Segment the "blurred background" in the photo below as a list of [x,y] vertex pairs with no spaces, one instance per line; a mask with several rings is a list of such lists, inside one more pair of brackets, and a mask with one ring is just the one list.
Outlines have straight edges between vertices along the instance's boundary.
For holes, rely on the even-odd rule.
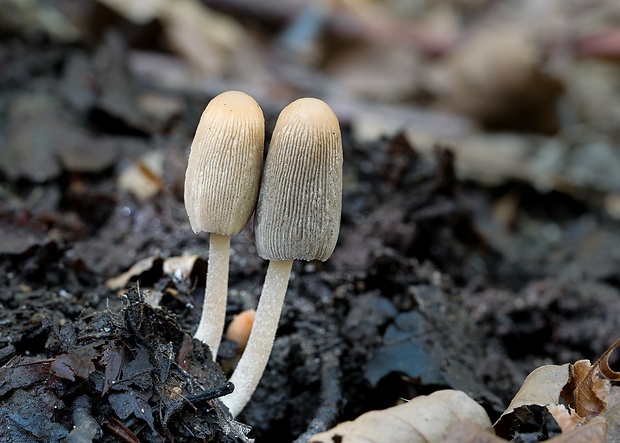
[[[620,7],[614,0],[527,0],[516,2],[493,0],[328,0],[315,1],[291,0],[255,2],[247,0],[83,0],[1,0],[0,5],[0,75],[3,145],[0,170],[10,179],[25,178],[41,181],[77,161],[65,145],[54,156],[19,146],[19,127],[31,128],[27,120],[40,111],[23,93],[42,91],[63,103],[64,112],[87,115],[92,129],[103,126],[122,135],[167,136],[176,131],[177,119],[189,106],[183,97],[211,97],[226,89],[241,89],[255,97],[270,116],[296,97],[313,96],[327,100],[358,142],[367,142],[401,133],[421,152],[430,152],[436,143],[449,144],[457,154],[460,177],[493,184],[508,180],[521,180],[542,191],[559,190],[577,198],[593,198],[612,216],[620,218],[620,153],[616,144],[620,122],[619,77],[620,37]],[[63,136],[54,123],[46,129]],[[107,154],[95,151],[100,163]]]

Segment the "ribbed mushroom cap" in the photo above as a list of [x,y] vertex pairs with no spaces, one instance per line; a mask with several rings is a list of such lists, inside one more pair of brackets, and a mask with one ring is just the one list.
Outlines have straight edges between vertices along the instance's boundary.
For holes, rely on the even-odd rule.
[[263,159],[264,137],[264,119],[262,111],[254,99],[241,91],[227,91],[214,98],[208,105],[202,115],[191,147],[185,179],[185,204],[193,232],[205,231],[223,235],[231,235],[238,234],[248,222],[255,208],[259,187]]
[[255,231],[257,252],[262,258],[270,260],[327,260],[334,250],[339,232],[342,201],[342,165],[343,159],[341,134],[337,117],[328,105],[319,99],[305,98],[293,102],[282,111],[276,123],[267,155],[255,218]]

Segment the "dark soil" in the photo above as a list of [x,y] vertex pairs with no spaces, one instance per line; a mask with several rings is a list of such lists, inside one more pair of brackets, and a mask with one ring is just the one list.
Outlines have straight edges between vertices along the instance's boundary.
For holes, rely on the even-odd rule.
[[[544,364],[597,358],[616,338],[620,325],[620,242],[617,223],[586,204],[559,193],[542,194],[523,183],[511,182],[495,189],[458,181],[454,173],[455,159],[449,147],[438,147],[432,160],[424,158],[400,136],[371,143],[358,143],[344,124],[345,182],[341,233],[335,254],[326,263],[295,262],[275,345],[267,370],[252,400],[235,422],[216,398],[227,389],[225,372],[236,346],[225,341],[215,366],[207,348],[190,337],[197,326],[205,283],[208,237],[192,233],[181,198],[185,159],[201,111],[212,96],[155,91],[131,78],[127,71],[124,39],[112,33],[90,45],[67,45],[5,33],[0,41],[0,297],[0,441],[18,442],[246,441],[246,434],[260,442],[303,441],[310,435],[367,411],[445,387],[461,389],[484,405],[493,420],[503,411],[529,371]],[[255,254],[251,225],[232,240],[228,317],[256,305],[267,264]],[[140,200],[117,185],[118,173],[146,153],[156,151],[164,153],[164,173],[147,175],[158,189],[157,195]],[[179,112],[155,120],[136,105],[137,98],[148,91],[180,102]],[[167,275],[162,268],[164,259],[193,253],[201,256],[187,276]],[[154,261],[121,291],[111,289],[104,283],[148,256]],[[494,210],[501,199],[518,194],[518,209],[507,223],[500,223]],[[143,303],[144,296],[161,294],[161,310]],[[271,128],[280,108],[263,106]]]

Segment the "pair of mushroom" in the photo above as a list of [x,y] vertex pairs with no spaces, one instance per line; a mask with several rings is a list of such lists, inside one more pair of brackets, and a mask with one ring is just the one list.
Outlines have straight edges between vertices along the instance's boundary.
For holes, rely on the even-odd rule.
[[334,250],[339,232],[342,197],[342,142],[338,120],[331,108],[321,100],[310,98],[298,99],[284,108],[277,121],[263,166],[264,128],[264,115],[254,99],[242,92],[227,91],[214,98],[203,113],[192,144],[185,179],[185,203],[193,232],[210,231],[210,246],[206,290],[201,319],[195,337],[208,345],[215,359],[224,327],[228,282],[230,236],[240,233],[255,210],[254,227],[257,252],[263,258],[270,261],[249,340],[230,381],[235,385],[235,392],[221,399],[234,417],[245,407],[259,382],[271,352],[292,266],[293,260],[327,260]]

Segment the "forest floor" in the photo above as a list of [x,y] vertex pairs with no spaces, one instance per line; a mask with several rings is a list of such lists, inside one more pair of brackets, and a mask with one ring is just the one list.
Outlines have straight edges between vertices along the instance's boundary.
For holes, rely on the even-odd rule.
[[[489,120],[487,114],[414,114],[400,104],[363,107],[345,95],[340,102],[332,87],[317,88],[317,71],[282,62],[281,77],[297,81],[279,89],[260,89],[244,70],[238,78],[179,79],[179,69],[166,54],[151,55],[163,35],[174,34],[165,18],[138,25],[98,2],[79,7],[60,1],[51,3],[80,25],[74,30],[50,28],[57,10],[43,3],[33,6],[34,19],[10,1],[0,7],[15,14],[0,21],[0,328],[0,440],[9,442],[64,441],[246,441],[247,433],[258,442],[307,441],[310,435],[365,413],[444,388],[462,390],[484,407],[493,422],[499,417],[531,371],[543,365],[597,359],[620,335],[620,229],[616,165],[620,164],[618,107],[608,108],[607,118],[569,131],[548,115],[572,84],[565,78],[536,96],[553,96],[537,106],[530,128],[505,109],[496,112],[504,119]],[[224,340],[215,365],[207,347],[191,339],[200,315],[208,254],[208,235],[192,233],[182,200],[187,153],[199,118],[207,102],[222,89],[243,89],[245,83],[256,95],[266,117],[268,140],[281,107],[291,96],[330,91],[325,98],[341,118],[345,158],[342,224],[337,248],[328,262],[295,262],[273,352],[257,392],[235,421],[218,402],[235,359],[237,344]],[[256,255],[251,224],[232,240],[227,321],[257,303],[268,264]],[[265,18],[260,11],[231,9],[221,9],[257,34],[283,27],[286,16]],[[588,66],[612,83],[617,67],[606,60],[604,66]],[[402,116],[416,123],[392,130]],[[428,91],[414,98],[430,104]],[[421,138],[414,131],[419,125],[427,132]],[[553,156],[563,167],[549,166]],[[235,73],[244,69],[232,60]],[[343,38],[330,23],[332,35]]]

